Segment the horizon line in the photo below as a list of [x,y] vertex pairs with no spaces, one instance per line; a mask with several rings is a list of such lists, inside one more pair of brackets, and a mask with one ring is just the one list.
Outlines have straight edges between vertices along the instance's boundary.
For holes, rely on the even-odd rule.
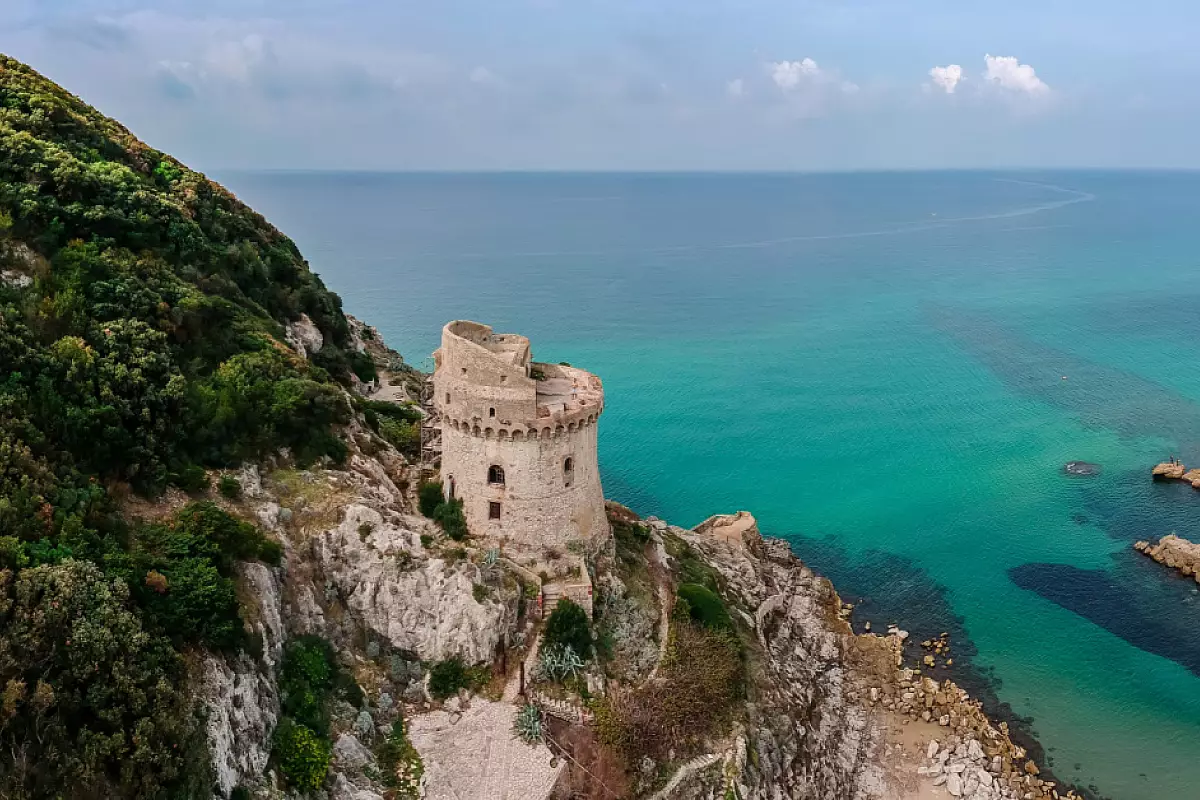
[[1018,172],[1105,173],[1200,173],[1200,166],[1161,167],[1157,166],[1007,166],[1003,167],[895,167],[831,169],[718,169],[690,168],[668,169],[604,168],[594,169],[572,168],[519,168],[385,169],[323,167],[219,167],[206,170],[212,172],[255,174],[335,174],[358,175],[648,175],[757,175],[772,176],[943,173],[1013,173]]

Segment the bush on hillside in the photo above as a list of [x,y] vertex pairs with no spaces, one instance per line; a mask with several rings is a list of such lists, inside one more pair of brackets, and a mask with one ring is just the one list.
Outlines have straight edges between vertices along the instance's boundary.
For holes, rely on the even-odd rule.
[[303,793],[318,790],[324,782],[332,759],[332,752],[328,739],[320,736],[304,725],[284,716],[277,728],[273,739],[273,755],[287,784]]
[[601,741],[621,752],[629,764],[637,764],[646,756],[660,761],[673,751],[678,759],[698,750],[706,739],[724,734],[732,721],[733,713],[744,692],[744,673],[739,644],[732,633],[709,629],[686,621],[673,623],[666,654],[659,668],[658,679],[633,688],[617,689],[595,705],[595,728]]
[[433,518],[438,506],[442,504],[444,500],[444,491],[443,484],[439,482],[429,482],[421,485],[418,491],[420,513],[426,517],[431,519]]
[[678,586],[675,613],[678,617],[692,620],[712,630],[733,631],[733,624],[727,609],[720,596],[705,586],[694,583],[683,583]]
[[547,620],[543,633],[543,646],[552,647],[569,646],[580,658],[587,659],[592,652],[592,635],[588,615],[583,608],[571,600],[564,598],[559,600]]
[[193,763],[190,755],[203,746],[203,731],[192,711],[182,660],[166,639],[146,631],[130,601],[128,586],[104,576],[94,564],[69,559],[59,564],[0,572],[0,684],[4,687],[0,713],[0,797],[208,797],[210,777]]
[[445,533],[454,541],[462,541],[468,537],[468,530],[463,509],[463,502],[460,498],[442,502],[434,511],[433,519],[439,523]]

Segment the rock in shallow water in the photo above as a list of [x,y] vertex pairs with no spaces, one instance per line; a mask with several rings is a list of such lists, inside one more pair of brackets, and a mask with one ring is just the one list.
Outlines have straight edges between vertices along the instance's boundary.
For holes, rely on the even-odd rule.
[[1091,476],[1098,475],[1101,471],[1100,465],[1083,461],[1072,461],[1064,464],[1064,472],[1069,475],[1086,476]]

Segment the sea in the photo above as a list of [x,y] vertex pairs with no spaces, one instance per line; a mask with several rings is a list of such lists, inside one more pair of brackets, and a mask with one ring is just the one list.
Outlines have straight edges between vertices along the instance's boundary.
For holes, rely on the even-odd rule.
[[[691,527],[710,515],[746,509],[856,604],[855,625],[895,623],[912,633],[908,653],[919,661],[922,638],[950,633],[953,676],[1040,744],[1054,776],[1119,800],[1200,798],[1200,586],[1134,552],[1132,543],[1174,532],[1200,540],[1200,493],[1185,485],[1151,483],[1150,467],[1173,456],[1200,466],[1200,173],[1031,171],[808,174],[435,174],[237,173],[215,176],[296,240],[313,267],[352,313],[374,325],[410,364],[429,370],[444,322],[465,317],[531,337],[536,359],[569,362],[601,375],[607,395],[600,430],[600,460],[606,495],[640,512]],[[1087,462],[1089,475],[1066,471],[1068,462]]]

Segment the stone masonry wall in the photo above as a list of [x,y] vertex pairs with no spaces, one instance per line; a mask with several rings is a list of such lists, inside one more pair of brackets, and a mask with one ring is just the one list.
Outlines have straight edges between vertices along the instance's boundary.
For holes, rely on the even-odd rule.
[[[528,551],[548,547],[565,548],[573,539],[588,547],[608,530],[597,458],[597,424],[592,423],[547,438],[511,440],[479,435],[447,425],[443,430],[442,479],[447,488],[454,484],[456,496],[462,499],[470,532],[507,544],[511,549]],[[504,469],[505,485],[501,486],[488,484],[488,470],[493,464]],[[489,503],[501,502],[501,520],[489,520]],[[568,487],[563,468],[566,458],[573,459],[572,479]]]

